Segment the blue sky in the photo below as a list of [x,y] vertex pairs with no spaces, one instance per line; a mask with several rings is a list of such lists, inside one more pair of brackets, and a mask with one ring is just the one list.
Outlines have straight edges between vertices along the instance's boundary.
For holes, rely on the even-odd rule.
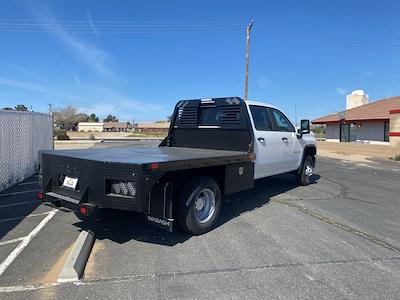
[[245,26],[253,18],[255,22],[252,32],[250,55],[249,99],[273,103],[283,109],[293,119],[296,104],[298,118],[314,118],[345,108],[345,94],[354,89],[364,89],[372,100],[400,95],[400,25],[398,21],[399,1],[348,0],[260,1],[98,1],[0,1],[0,107],[22,103],[38,111],[46,111],[48,102],[59,108],[71,104],[88,114],[93,112],[103,117],[111,112],[123,120],[149,121],[163,119],[171,112],[177,100],[184,99],[229,96],[242,96],[245,60]]

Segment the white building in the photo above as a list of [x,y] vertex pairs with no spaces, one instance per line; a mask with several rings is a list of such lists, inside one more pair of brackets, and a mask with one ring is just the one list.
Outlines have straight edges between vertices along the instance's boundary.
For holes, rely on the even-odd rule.
[[78,131],[83,132],[102,132],[104,128],[104,123],[102,122],[79,122],[78,125]]
[[312,121],[313,124],[326,124],[326,140],[337,142],[358,142],[376,144],[385,144],[400,145],[400,97],[391,97],[368,103],[368,96],[358,91],[354,92],[346,98],[346,103],[351,108],[341,112],[325,116]]

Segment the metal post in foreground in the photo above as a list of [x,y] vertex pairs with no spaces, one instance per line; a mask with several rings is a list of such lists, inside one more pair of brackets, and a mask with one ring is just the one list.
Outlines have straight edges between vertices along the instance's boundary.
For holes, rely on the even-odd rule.
[[51,116],[51,124],[52,128],[51,129],[51,133],[53,138],[52,139],[52,148],[54,151],[55,146],[54,137],[53,131],[54,133],[54,117],[52,109],[52,104],[48,104],[49,113]]
[[246,28],[246,64],[245,77],[244,96],[244,100],[247,100],[248,98],[248,78],[249,60],[249,55],[250,37],[250,32],[254,22],[252,19],[250,23]]

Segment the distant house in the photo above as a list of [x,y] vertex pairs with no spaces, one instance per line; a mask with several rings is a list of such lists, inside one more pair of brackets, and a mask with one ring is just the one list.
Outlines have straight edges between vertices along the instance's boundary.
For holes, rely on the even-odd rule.
[[170,124],[169,122],[153,122],[151,123],[140,123],[135,125],[134,127],[135,131],[142,132],[163,132],[167,133],[169,128]]
[[130,128],[130,127],[127,122],[104,122],[104,131],[107,132],[125,132],[129,130]]
[[83,132],[102,132],[103,130],[103,122],[79,122],[78,125],[78,131]]
[[326,124],[326,140],[337,142],[358,142],[376,144],[390,144],[394,146],[400,146],[400,97],[391,97],[368,103],[368,96],[364,95],[362,91],[356,91],[347,96],[347,107],[349,108],[344,111],[332,114],[313,120],[312,124]]

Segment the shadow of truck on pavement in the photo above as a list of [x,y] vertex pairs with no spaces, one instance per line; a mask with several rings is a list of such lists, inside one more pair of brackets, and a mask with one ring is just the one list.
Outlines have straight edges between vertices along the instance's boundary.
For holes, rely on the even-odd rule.
[[[174,227],[174,232],[172,233],[161,230],[150,225],[145,222],[143,214],[125,211],[111,210],[105,210],[100,213],[99,217],[91,221],[86,221],[78,222],[74,225],[84,230],[90,230],[94,232],[96,239],[101,240],[107,239],[120,244],[134,240],[168,246],[173,246],[177,244],[183,243],[193,236],[183,232],[176,224]],[[220,226],[244,213],[254,210],[268,204],[271,198],[278,195],[298,187],[294,176],[289,174],[285,174],[264,179],[257,180],[253,189],[229,195],[225,197],[220,217],[216,227]],[[318,175],[313,175],[313,184],[321,177]]]

